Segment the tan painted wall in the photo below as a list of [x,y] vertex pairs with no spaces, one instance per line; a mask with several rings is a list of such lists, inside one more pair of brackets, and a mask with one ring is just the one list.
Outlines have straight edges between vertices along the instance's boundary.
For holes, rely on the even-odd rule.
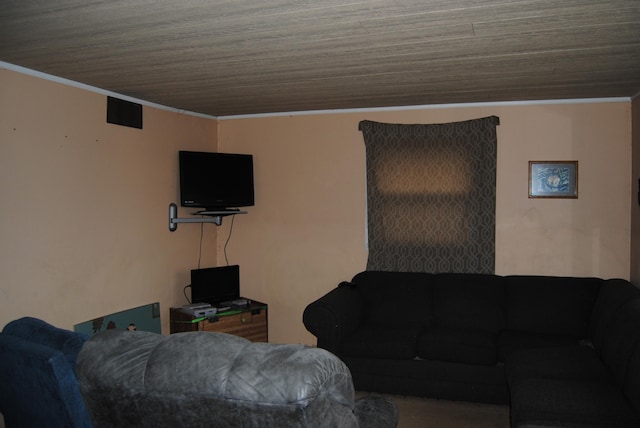
[[[270,336],[272,342],[315,343],[300,321],[305,305],[366,267],[364,145],[356,124],[362,119],[408,123],[438,123],[495,115],[500,117],[498,153],[496,272],[561,275],[630,276],[632,189],[631,168],[631,103],[515,105],[255,118],[216,121],[145,107],[143,131],[105,124],[105,96],[5,70],[0,70],[0,196],[2,201],[0,229],[0,325],[23,315],[38,316],[64,328],[103,314],[157,301],[161,301],[164,333],[168,333],[168,306],[185,303],[182,290],[198,260],[200,226],[182,224],[174,234],[167,230],[167,203],[178,200],[176,152],[181,149],[217,150],[247,153],[255,154],[256,202],[247,215],[237,216],[227,250],[228,262],[241,264],[242,294],[270,303]],[[576,200],[528,200],[527,195],[527,164],[528,160],[577,159],[580,163],[580,198]],[[228,217],[220,228],[205,224],[203,267],[226,263],[223,250],[232,222]]]
[[[630,102],[532,105],[504,105],[361,113],[325,114],[221,120],[219,124],[220,151],[254,153],[256,181],[256,205],[248,210],[250,214],[237,217],[228,249],[229,262],[240,264],[243,295],[270,303],[270,341],[314,344],[316,339],[306,331],[301,321],[304,306],[365,268],[367,255],[365,244],[365,169],[364,146],[357,124],[362,119],[402,123],[440,123],[496,115],[502,120],[498,130],[497,220],[496,241],[496,273],[594,276],[630,278],[631,128]],[[528,200],[528,160],[579,160],[579,200]],[[225,221],[219,233],[218,262],[223,263],[221,250],[231,222]]]
[[[215,150],[217,146],[217,121],[144,107],[144,130],[106,124],[106,96],[0,68],[0,327],[15,318],[27,315],[39,317],[61,327],[72,328],[74,324],[102,315],[158,301],[162,311],[163,332],[169,333],[169,306],[185,303],[181,289],[189,282],[189,270],[197,265],[199,245],[199,226],[182,224],[174,234],[168,231],[168,203],[178,202],[177,151],[181,149]],[[210,225],[205,228],[203,264],[215,264],[216,228]]]

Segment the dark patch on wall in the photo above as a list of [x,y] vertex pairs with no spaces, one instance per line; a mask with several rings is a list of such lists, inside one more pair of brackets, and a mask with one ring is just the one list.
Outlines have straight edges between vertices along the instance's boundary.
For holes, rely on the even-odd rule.
[[141,129],[142,129],[142,105],[132,102],[108,96],[107,99],[107,123],[109,123]]

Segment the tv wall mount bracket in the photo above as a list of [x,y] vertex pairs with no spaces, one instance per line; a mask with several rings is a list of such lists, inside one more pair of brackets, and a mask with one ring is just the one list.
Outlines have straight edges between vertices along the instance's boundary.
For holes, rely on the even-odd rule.
[[208,211],[204,211],[195,213],[193,214],[203,216],[200,218],[178,218],[177,209],[177,205],[174,203],[169,203],[169,222],[168,226],[170,231],[173,232],[177,229],[179,223],[214,223],[219,226],[222,224],[222,218],[226,216],[241,214],[246,214],[246,211],[232,210]]

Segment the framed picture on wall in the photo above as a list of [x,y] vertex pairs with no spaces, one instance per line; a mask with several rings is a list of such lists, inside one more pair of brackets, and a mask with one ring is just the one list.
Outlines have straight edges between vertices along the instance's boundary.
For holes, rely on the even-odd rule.
[[529,161],[529,198],[563,198],[578,199],[578,161]]

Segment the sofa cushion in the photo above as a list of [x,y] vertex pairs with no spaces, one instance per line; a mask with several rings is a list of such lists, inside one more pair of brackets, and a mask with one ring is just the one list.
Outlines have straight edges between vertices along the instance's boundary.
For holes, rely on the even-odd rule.
[[640,414],[640,343],[637,343],[629,360],[627,372],[627,377],[626,377],[623,389],[625,395],[634,408],[636,413]]
[[433,288],[435,281],[435,275],[426,273],[365,271],[358,274],[351,281],[356,285],[356,289],[361,295],[364,303],[363,307],[366,312],[364,316],[364,324],[384,325],[390,322],[396,324],[419,324],[425,327],[431,325],[433,316],[432,304],[433,300]]
[[420,336],[418,340],[418,356],[424,359],[486,365],[495,365],[497,361],[496,338],[496,334],[491,332],[473,329],[459,329],[439,328],[435,327],[430,329]]
[[[252,342],[236,336],[221,334],[211,335],[192,332],[160,341],[149,357],[144,376],[144,390],[167,394],[176,393],[194,393],[194,386],[199,386],[198,390],[229,399],[277,405],[297,404],[303,406],[310,404],[327,386],[332,388],[333,398],[349,408],[354,405],[353,385],[343,362],[327,351],[301,345]],[[226,351],[214,359],[212,354],[221,349]],[[181,362],[181,370],[177,373],[175,366],[177,362]],[[203,366],[207,368],[208,374],[202,373]],[[195,353],[191,348],[195,346],[199,348]]]
[[347,356],[390,359],[412,359],[416,357],[417,353],[416,347],[418,336],[423,332],[423,327],[419,325],[411,325],[391,327],[389,326],[372,326],[371,325],[361,327],[345,339],[342,344],[341,353]]
[[632,300],[620,308],[616,317],[611,323],[611,327],[607,329],[607,334],[603,342],[601,353],[602,359],[611,372],[618,385],[622,386],[627,378],[627,373],[631,357],[637,345],[640,341],[640,300]]
[[504,367],[500,365],[486,365],[455,363],[437,360],[426,360],[417,358],[409,360],[356,357],[344,357],[344,361],[349,367],[353,377],[356,390],[365,391],[374,391],[392,394],[423,396],[443,399],[501,404],[509,404],[508,392],[505,380]]
[[510,354],[515,351],[525,349],[548,348],[559,347],[580,346],[581,341],[572,336],[547,334],[523,331],[516,331],[506,330],[499,332],[497,338],[498,356],[498,360],[503,362],[508,360]]
[[593,348],[589,346],[572,346],[566,347],[541,348],[513,351],[505,362],[505,367],[509,386],[524,379],[535,378],[596,381],[603,382],[612,382],[611,374],[604,365]]
[[542,276],[505,276],[506,285],[507,329],[512,330],[548,334],[573,336],[577,338],[587,338],[589,319],[598,290],[603,280],[595,278],[552,277]]
[[440,327],[463,329],[483,330],[493,332],[498,332],[505,327],[504,277],[480,274],[461,274],[449,273],[437,275],[434,304],[435,326]]
[[631,407],[619,388],[611,383],[542,379],[525,379],[511,386],[511,427],[518,427],[548,426],[559,427],[622,427],[637,428],[640,424],[640,419]]
[[640,289],[635,286],[628,281],[621,279],[612,279],[604,281],[600,289],[595,302],[590,319],[589,332],[589,338],[599,352],[602,348],[605,339],[613,321],[617,316],[621,307],[630,301],[636,299],[640,299]]

